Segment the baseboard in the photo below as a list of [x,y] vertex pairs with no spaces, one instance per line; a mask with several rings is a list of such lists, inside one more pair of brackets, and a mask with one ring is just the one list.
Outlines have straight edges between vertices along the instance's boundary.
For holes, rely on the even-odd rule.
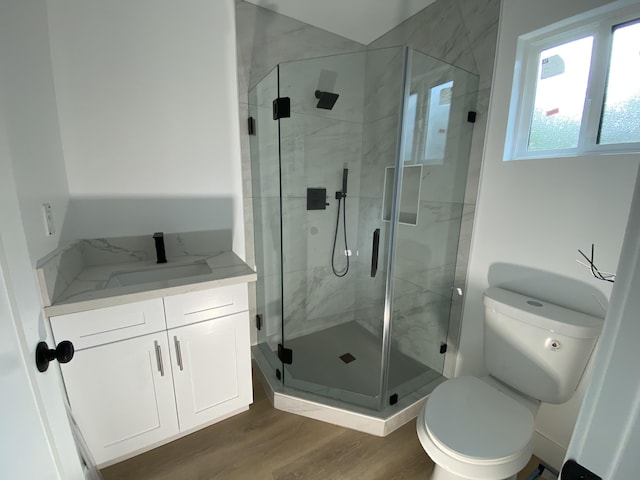
[[566,454],[567,448],[561,445],[537,431],[534,431],[534,454],[544,462],[554,469],[560,471]]

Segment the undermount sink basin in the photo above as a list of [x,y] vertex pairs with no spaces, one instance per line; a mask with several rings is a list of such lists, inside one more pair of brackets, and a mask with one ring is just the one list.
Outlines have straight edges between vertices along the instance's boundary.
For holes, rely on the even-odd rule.
[[104,288],[111,288],[128,286],[155,282],[208,274],[213,272],[206,263],[194,263],[194,264],[170,266],[159,266],[156,268],[127,272],[113,274],[106,283]]

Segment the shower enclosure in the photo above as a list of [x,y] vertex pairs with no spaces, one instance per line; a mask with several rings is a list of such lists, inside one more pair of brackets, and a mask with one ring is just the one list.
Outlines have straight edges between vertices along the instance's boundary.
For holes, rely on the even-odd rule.
[[271,367],[264,375],[273,376],[289,388],[379,412],[413,392],[442,378],[448,331],[461,219],[478,82],[474,75],[405,47],[396,47],[294,61],[278,65],[249,93],[255,250],[258,280],[256,285],[258,348]]

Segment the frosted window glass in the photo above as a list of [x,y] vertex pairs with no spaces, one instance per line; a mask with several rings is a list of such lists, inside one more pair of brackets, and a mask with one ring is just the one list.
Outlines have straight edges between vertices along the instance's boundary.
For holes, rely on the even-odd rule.
[[613,27],[613,38],[608,79],[602,115],[598,143],[603,144],[611,144],[640,142],[640,21],[636,19],[634,23]]
[[590,68],[593,37],[589,36],[541,51],[539,60],[538,77],[535,94],[534,110],[532,117],[528,147],[529,151],[577,148],[583,113]]

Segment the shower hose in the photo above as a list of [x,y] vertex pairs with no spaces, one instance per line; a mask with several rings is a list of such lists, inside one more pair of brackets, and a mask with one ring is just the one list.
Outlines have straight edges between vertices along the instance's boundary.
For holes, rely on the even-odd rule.
[[[336,195],[338,201],[338,205],[335,230],[334,235],[332,253],[331,264],[333,273],[338,277],[344,277],[348,272],[350,264],[349,263],[349,255],[347,243],[346,218],[346,194],[340,194],[340,196]],[[337,270],[335,264],[335,254],[339,225],[341,204],[342,204],[343,214],[342,213],[343,220],[344,246],[346,257],[346,267],[342,270]]]

